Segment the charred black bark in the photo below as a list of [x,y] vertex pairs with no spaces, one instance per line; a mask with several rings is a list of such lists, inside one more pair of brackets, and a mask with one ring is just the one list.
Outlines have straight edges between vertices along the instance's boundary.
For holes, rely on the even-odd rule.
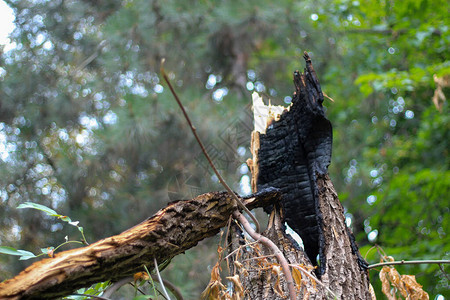
[[[325,116],[324,109],[322,105],[324,98],[309,56],[305,52],[306,67],[303,74],[294,71],[295,91],[290,109],[282,114],[280,119],[267,127],[266,134],[260,134],[260,147],[258,152],[259,170],[256,187],[260,190],[270,187],[275,187],[281,189],[284,219],[291,228],[302,238],[305,251],[313,264],[317,266],[317,255],[319,254],[321,268],[317,274],[323,274],[326,263],[323,251],[322,219],[318,205],[318,191],[316,181],[316,174],[326,174],[331,161],[332,143],[332,129],[331,124]],[[270,207],[265,211],[271,211]]]

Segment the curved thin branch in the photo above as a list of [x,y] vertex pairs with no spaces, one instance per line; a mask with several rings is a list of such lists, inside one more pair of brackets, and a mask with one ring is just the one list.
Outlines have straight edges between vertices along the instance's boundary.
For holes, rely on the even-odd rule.
[[416,264],[450,264],[450,260],[417,260],[409,261],[401,260],[403,261],[399,261],[385,262],[373,264],[368,266],[368,269],[372,269],[377,267],[389,265],[397,265]]
[[233,217],[238,220],[250,236],[255,240],[260,242],[266,246],[272,251],[274,255],[278,260],[285,276],[290,298],[292,300],[296,299],[296,293],[295,286],[291,271],[290,272],[289,264],[287,260],[277,246],[268,238],[256,232],[245,217],[237,210],[233,212]]
[[237,203],[241,209],[245,211],[251,218],[255,224],[257,233],[261,232],[260,231],[260,227],[259,223],[254,215],[250,211],[242,202],[224,180],[213,163],[204,146],[197,134],[196,129],[193,125],[184,107],[174,89],[170,82],[170,81],[163,67],[164,58],[161,64],[161,73],[177,103],[182,111],[185,118],[189,125],[191,130],[199,145],[202,151],[220,182],[225,188],[233,197],[233,198]]
[[133,277],[126,277],[114,283],[109,287],[106,289],[102,296],[106,298],[107,298],[111,297],[113,293],[117,291],[119,288],[133,280]]

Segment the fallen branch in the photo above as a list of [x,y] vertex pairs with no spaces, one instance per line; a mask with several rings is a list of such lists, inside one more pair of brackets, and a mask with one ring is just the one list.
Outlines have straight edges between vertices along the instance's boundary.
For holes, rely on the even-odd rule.
[[[150,218],[118,235],[104,239],[85,247],[62,252],[57,254],[53,257],[36,262],[15,277],[4,282],[0,283],[0,299],[47,299],[69,295],[79,288],[89,286],[95,283],[110,280],[114,282],[144,270],[144,266],[154,268],[153,257],[162,262],[168,260],[192,247],[205,238],[213,236],[219,232],[221,228],[226,226],[230,216],[236,211],[237,207],[230,194],[226,192],[213,192],[201,195],[193,199],[173,202]],[[280,198],[277,191],[272,190],[264,193],[260,193],[248,199],[241,199],[251,208],[269,205]]]

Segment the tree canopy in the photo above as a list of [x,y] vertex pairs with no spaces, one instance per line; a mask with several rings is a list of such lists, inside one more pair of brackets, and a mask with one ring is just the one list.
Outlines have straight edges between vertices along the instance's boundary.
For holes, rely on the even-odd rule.
[[[251,93],[257,91],[274,104],[290,104],[292,92],[292,72],[304,66],[300,56],[307,50],[312,59],[324,92],[333,100],[325,104],[328,118],[333,125],[334,145],[330,174],[346,211],[347,221],[355,234],[363,256],[375,243],[397,259],[450,259],[449,217],[450,172],[448,168],[450,131],[447,97],[450,77],[448,2],[443,0],[369,1],[231,1],[128,0],[32,1],[6,0],[14,10],[16,27],[11,36],[11,44],[0,55],[0,244],[37,253],[41,247],[62,244],[65,236],[76,237],[79,231],[34,210],[17,209],[20,203],[33,202],[47,206],[80,222],[88,241],[94,241],[119,232],[145,219],[171,200],[191,198],[203,192],[222,189],[203,158],[159,73],[161,59],[166,58],[165,66],[211,155],[226,178],[240,194],[250,194],[249,171],[244,162],[250,157]],[[208,282],[207,267],[215,261],[215,242],[210,240],[174,260],[164,272],[187,295],[198,295]],[[415,275],[432,297],[439,294],[449,297],[448,280],[437,266],[401,266],[402,273]],[[9,278],[25,266],[14,257],[1,255],[0,279]],[[379,262],[379,256],[371,249],[366,258],[371,262]],[[372,282],[377,292],[381,291],[376,272],[372,271]]]

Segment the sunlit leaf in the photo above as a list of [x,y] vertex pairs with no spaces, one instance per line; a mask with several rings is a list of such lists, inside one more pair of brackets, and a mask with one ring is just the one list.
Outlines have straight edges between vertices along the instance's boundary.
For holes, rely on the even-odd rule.
[[12,247],[2,246],[0,246],[0,253],[4,254],[13,255],[22,255],[22,253],[18,252],[20,251]]
[[17,208],[21,209],[26,208],[31,208],[39,210],[44,212],[48,215],[50,216],[54,216],[58,217],[60,216],[57,212],[52,209],[40,204],[30,202],[26,202],[24,203],[19,205]]

